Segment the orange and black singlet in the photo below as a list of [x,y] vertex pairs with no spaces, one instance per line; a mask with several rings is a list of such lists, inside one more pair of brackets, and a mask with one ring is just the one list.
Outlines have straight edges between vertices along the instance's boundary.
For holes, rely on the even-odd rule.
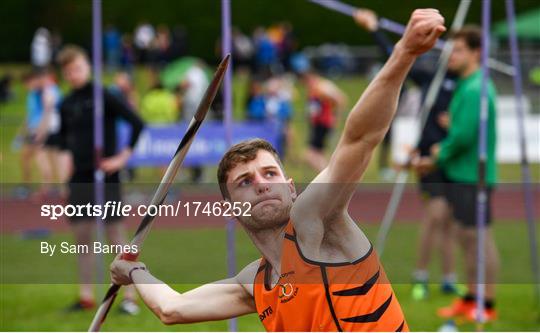
[[280,279],[274,287],[270,287],[271,266],[263,257],[255,278],[254,295],[256,306],[260,319],[267,331],[408,331],[408,327],[397,299],[376,254],[371,247],[368,253],[354,262],[336,263],[327,263],[317,262],[304,257],[297,243],[294,229],[290,221],[286,228],[282,251]]

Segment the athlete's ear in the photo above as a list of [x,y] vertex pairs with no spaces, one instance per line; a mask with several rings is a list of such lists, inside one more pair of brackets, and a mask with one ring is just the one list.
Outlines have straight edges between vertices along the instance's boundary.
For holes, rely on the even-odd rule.
[[297,197],[297,194],[294,182],[292,178],[289,178],[287,181],[290,193],[291,193],[292,200],[295,201]]

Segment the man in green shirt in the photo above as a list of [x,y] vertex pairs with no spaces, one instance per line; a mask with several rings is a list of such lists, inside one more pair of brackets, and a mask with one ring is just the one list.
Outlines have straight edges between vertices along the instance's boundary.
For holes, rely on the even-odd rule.
[[[482,75],[480,67],[481,39],[481,29],[469,26],[453,34],[454,48],[448,64],[449,70],[456,72],[460,77],[449,107],[450,118],[448,136],[431,150],[432,156],[416,163],[421,172],[433,167],[439,167],[448,178],[447,197],[453,209],[453,214],[459,225],[457,236],[464,253],[465,271],[468,290],[467,294],[448,307],[439,310],[439,315],[445,317],[464,317],[470,320],[476,320],[476,307],[475,298],[477,272],[477,215],[476,206],[478,175],[478,151],[481,90]],[[491,190],[496,182],[496,162],[495,158],[496,132],[496,92],[493,83],[488,83],[488,108],[486,182],[488,186],[485,262],[486,274],[486,291],[484,319],[493,321],[496,317],[494,305],[496,274],[499,268],[498,256],[491,230],[491,209],[490,204]]]

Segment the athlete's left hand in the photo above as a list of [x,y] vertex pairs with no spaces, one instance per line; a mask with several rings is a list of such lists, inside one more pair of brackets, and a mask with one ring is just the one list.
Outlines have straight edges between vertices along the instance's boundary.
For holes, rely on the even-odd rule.
[[400,41],[397,43],[396,48],[402,48],[407,53],[416,56],[418,56],[430,50],[435,44],[439,36],[446,31],[444,24],[444,17],[435,9],[417,9],[412,14],[405,31]]
[[111,157],[102,160],[99,166],[101,170],[108,174],[111,174],[116,172],[125,166],[131,155],[131,149],[125,149],[121,152]]

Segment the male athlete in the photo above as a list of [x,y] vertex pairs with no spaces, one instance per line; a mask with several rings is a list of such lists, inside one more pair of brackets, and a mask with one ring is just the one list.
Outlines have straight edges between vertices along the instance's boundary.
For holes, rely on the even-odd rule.
[[201,286],[182,295],[151,275],[142,262],[132,262],[116,259],[111,265],[111,276],[114,283],[122,285],[134,284],[145,303],[165,324],[188,323],[225,319],[256,312],[268,331],[393,331],[408,330],[402,311],[370,242],[347,213],[347,208],[357,183],[361,178],[376,147],[382,140],[394,115],[401,86],[410,68],[418,56],[432,48],[436,40],[445,30],[443,17],[435,9],[420,9],[413,13],[406,30],[386,64],[365,91],[349,115],[341,138],[328,165],[302,193],[297,196],[292,180],[286,176],[275,150],[267,142],[257,139],[237,144],[226,153],[218,167],[218,178],[225,201],[251,203],[251,217],[241,217],[237,219],[264,257],[249,264],[236,277]]
[[[482,32],[480,27],[467,26],[451,34],[454,46],[448,65],[449,69],[457,73],[460,77],[449,107],[450,121],[448,136],[438,144],[431,147],[432,156],[422,158],[415,163],[420,172],[429,171],[436,166],[444,171],[447,182],[447,198],[452,208],[453,215],[458,224],[457,237],[463,250],[467,287],[467,293],[462,297],[457,299],[448,307],[439,309],[438,314],[443,317],[461,317],[474,322],[477,318],[477,307],[476,300],[478,239],[476,208],[479,176],[478,167],[478,127],[479,121],[482,77],[481,64]],[[499,268],[499,258],[491,227],[491,195],[497,180],[496,143],[497,139],[496,124],[496,89],[493,82],[489,81],[487,96],[488,102],[486,179],[487,187],[487,212],[485,234],[485,259],[486,281],[483,319],[490,321],[497,319],[497,313],[495,309],[496,279]]]

